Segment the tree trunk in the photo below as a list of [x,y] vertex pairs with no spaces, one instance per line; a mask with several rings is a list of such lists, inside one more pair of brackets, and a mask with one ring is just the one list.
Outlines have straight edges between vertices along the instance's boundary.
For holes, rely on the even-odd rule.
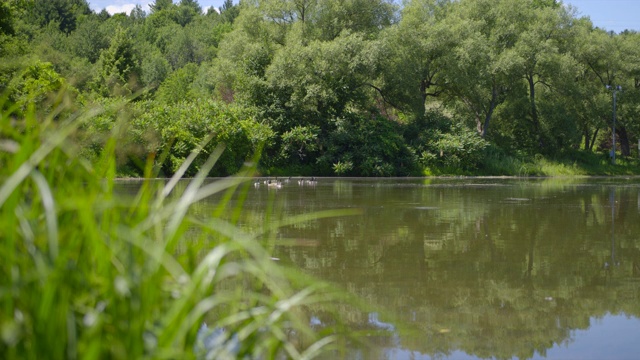
[[588,127],[585,127],[584,130],[584,134],[585,144],[584,149],[586,150],[590,150],[591,146],[590,145],[590,135]]
[[618,126],[616,129],[617,140],[619,141],[621,154],[626,157],[630,156],[630,147],[628,135],[626,129],[626,127],[622,126]]
[[427,97],[427,90],[429,86],[430,85],[428,80],[422,79],[420,85],[420,90],[422,101],[422,106],[424,111],[424,105],[426,101]]
[[477,112],[475,114],[476,129],[477,133],[480,137],[484,138],[485,134],[484,125],[482,118],[482,114]]
[[492,96],[489,109],[485,117],[484,122],[483,124],[478,123],[478,128],[481,138],[485,138],[490,122],[492,115],[497,104],[498,93],[495,84],[492,89]]
[[589,151],[593,151],[593,148],[595,144],[598,133],[600,129],[598,128],[597,127],[593,135],[590,146]]
[[542,136],[540,128],[539,119],[535,97],[535,85],[534,76],[533,74],[527,75],[527,79],[529,84],[529,92],[531,111],[532,122],[534,127],[535,136],[536,136],[538,140],[538,144],[541,149],[544,147]]

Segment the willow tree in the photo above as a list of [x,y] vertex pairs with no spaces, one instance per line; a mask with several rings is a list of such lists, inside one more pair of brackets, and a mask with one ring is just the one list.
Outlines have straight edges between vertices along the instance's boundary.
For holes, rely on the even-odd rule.
[[515,142],[534,151],[547,150],[557,145],[553,133],[559,128],[569,126],[570,122],[560,125],[564,118],[555,117],[550,110],[565,86],[575,80],[576,67],[571,55],[569,45],[574,39],[572,13],[554,2],[501,0],[497,1],[462,1],[456,4],[451,14],[446,19],[460,36],[455,40],[453,50],[447,53],[443,76],[446,80],[446,92],[449,101],[462,102],[475,119],[477,131],[482,136],[486,135],[490,124],[499,105],[508,102],[508,108],[501,111],[501,131]]
[[380,37],[381,48],[384,55],[381,59],[381,72],[376,88],[387,103],[415,118],[422,118],[425,113],[425,103],[428,97],[437,97],[441,92],[440,79],[442,70],[446,65],[443,57],[449,52],[453,45],[451,36],[453,32],[442,20],[446,13],[448,1],[426,0],[413,0],[406,5],[402,12],[402,17],[398,24],[387,29]]
[[544,130],[542,129],[538,103],[538,89],[542,86],[545,90],[554,91],[554,82],[565,68],[563,62],[570,61],[569,55],[563,47],[566,41],[565,37],[569,34],[568,30],[571,25],[571,17],[564,13],[564,8],[552,6],[542,6],[521,10],[528,12],[522,16],[528,22],[526,27],[517,40],[514,49],[520,61],[520,73],[527,83],[530,109],[530,118],[533,129],[533,136],[538,140],[538,146],[542,149],[546,146]]
[[513,12],[514,8],[511,3],[482,0],[462,2],[455,6],[445,20],[448,29],[455,29],[449,35],[453,40],[452,50],[445,54],[442,74],[445,83],[444,87],[448,103],[463,103],[462,115],[468,113],[474,120],[477,132],[482,138],[487,135],[495,110],[505,99],[514,86],[514,68],[518,62],[513,53],[514,41],[517,36],[518,28],[514,26]]
[[265,72],[272,60],[276,50],[283,46],[284,38],[278,25],[266,19],[257,7],[246,5],[234,21],[233,30],[220,42],[218,53],[213,65],[213,76],[215,80],[216,87],[215,91],[219,97],[228,102],[235,101],[243,104],[260,106],[268,103],[265,87]]
[[619,83],[623,88],[620,106],[620,122],[616,129],[617,136],[620,142],[620,149],[623,156],[631,156],[632,142],[637,142],[640,137],[640,41],[640,34],[632,31],[625,31],[619,35],[620,57],[622,61],[622,78]]
[[578,116],[578,125],[582,128],[584,149],[589,151],[593,150],[600,131],[609,127],[611,111],[610,102],[610,95],[606,91],[606,85],[611,82],[613,73],[607,74],[612,68],[611,57],[615,52],[614,45],[609,36],[601,30],[594,29],[589,19],[581,19],[582,23],[577,29],[579,33],[574,44],[572,52],[574,58],[578,63],[580,70],[576,78],[577,92],[570,107]]

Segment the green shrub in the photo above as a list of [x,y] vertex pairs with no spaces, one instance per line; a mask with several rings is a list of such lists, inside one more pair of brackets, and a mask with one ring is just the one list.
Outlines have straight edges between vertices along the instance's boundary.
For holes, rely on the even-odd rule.
[[297,126],[281,135],[281,151],[280,156],[283,161],[303,164],[308,162],[306,160],[310,155],[314,155],[319,150],[319,140],[318,136],[320,132],[320,128],[313,125],[307,126]]
[[353,162],[348,160],[343,162],[339,161],[338,162],[333,164],[333,170],[336,175],[342,176],[347,175],[353,171]]
[[162,103],[175,104],[183,100],[191,98],[189,93],[193,82],[195,81],[198,70],[198,65],[191,63],[177,70],[169,75],[159,88],[156,94],[157,101]]
[[456,126],[449,132],[443,132],[438,134],[435,141],[431,144],[427,145],[428,151],[423,152],[421,161],[426,165],[445,167],[451,169],[458,169],[464,172],[470,172],[479,169],[484,160],[486,155],[485,151],[489,145],[487,141],[481,137],[474,131],[460,126]]
[[335,173],[339,175],[366,176],[406,176],[415,172],[416,164],[415,156],[402,137],[402,130],[399,124],[380,116],[371,116],[356,114],[349,114],[344,117],[336,120],[336,130],[329,134],[326,153],[319,159],[320,163],[326,162],[333,168]]
[[[173,174],[204,139],[211,138],[199,157],[195,160],[191,168],[187,171],[187,175],[191,176],[195,174],[217,146],[223,144],[226,150],[208,175],[213,176],[224,176],[233,174],[239,171],[245,161],[253,157],[265,143],[270,142],[274,135],[272,130],[267,126],[255,121],[251,112],[247,109],[235,106],[222,104],[209,100],[199,100],[197,101],[185,101],[174,104],[153,103],[148,110],[134,120],[134,127],[140,141],[148,145],[148,152],[160,154],[165,149],[169,149],[169,157],[167,162],[163,164],[163,168],[167,174]],[[157,140],[153,143],[149,143],[147,139],[153,138],[156,133]]]
[[[64,89],[69,90],[66,81],[54,69],[52,63],[36,61],[32,64],[27,66],[15,77],[10,82],[7,90],[10,98],[18,107],[23,114],[30,105],[43,112],[42,110],[50,111],[64,100],[61,91]],[[66,95],[75,94],[71,91],[66,91]]]
[[173,104],[144,101],[124,105],[122,99],[104,98],[96,103],[104,107],[105,111],[84,123],[78,136],[82,153],[87,159],[95,159],[105,144],[106,139],[116,130],[119,135],[119,143],[116,151],[117,169],[120,174],[141,176],[147,158],[163,155],[168,159],[159,159],[164,174],[169,176],[175,173],[184,161],[198,146],[204,139],[211,139],[187,171],[186,176],[193,176],[200,168],[210,153],[219,145],[223,145],[227,148],[208,176],[224,176],[236,173],[248,159],[259,153],[264,145],[270,144],[274,137],[273,131],[267,126],[255,121],[250,110],[236,106],[217,103],[211,100],[185,101]]

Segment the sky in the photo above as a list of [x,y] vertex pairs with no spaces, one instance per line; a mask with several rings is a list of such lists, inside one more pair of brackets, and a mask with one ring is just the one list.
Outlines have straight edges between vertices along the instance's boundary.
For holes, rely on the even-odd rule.
[[[149,10],[148,4],[156,2],[153,0],[87,0],[93,10],[99,13],[102,9],[106,9],[111,14],[124,12],[128,13],[138,4],[142,5],[143,9],[148,12]],[[218,8],[220,8],[224,2],[224,0],[198,0],[198,2],[205,12],[211,6]],[[173,0],[174,3],[179,3],[179,0]],[[238,0],[234,0],[234,3],[238,3]]]
[[[600,28],[618,33],[626,29],[640,31],[640,0],[563,0],[564,5],[573,5],[577,10],[578,17],[586,16],[590,18],[594,25]],[[148,4],[154,2],[154,0],[87,0],[92,8],[98,12],[105,8],[109,13],[130,12],[136,4],[142,5],[145,11],[149,11]],[[205,11],[211,6],[218,8],[223,4],[224,0],[198,0],[198,2]],[[180,0],[173,0],[176,3]],[[237,4],[237,0],[233,1]]]
[[588,16],[594,25],[605,30],[619,33],[627,29],[632,30],[640,31],[640,0],[564,0],[563,4],[569,4],[577,8],[579,17]]

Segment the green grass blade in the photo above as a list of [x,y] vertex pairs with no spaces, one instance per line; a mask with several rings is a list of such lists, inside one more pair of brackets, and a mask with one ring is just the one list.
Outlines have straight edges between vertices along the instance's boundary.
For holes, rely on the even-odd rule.
[[49,246],[49,252],[52,263],[57,259],[59,251],[58,230],[57,216],[55,206],[54,198],[48,183],[44,177],[40,172],[33,170],[31,176],[36,184],[40,192],[44,209],[47,228],[47,235]]

